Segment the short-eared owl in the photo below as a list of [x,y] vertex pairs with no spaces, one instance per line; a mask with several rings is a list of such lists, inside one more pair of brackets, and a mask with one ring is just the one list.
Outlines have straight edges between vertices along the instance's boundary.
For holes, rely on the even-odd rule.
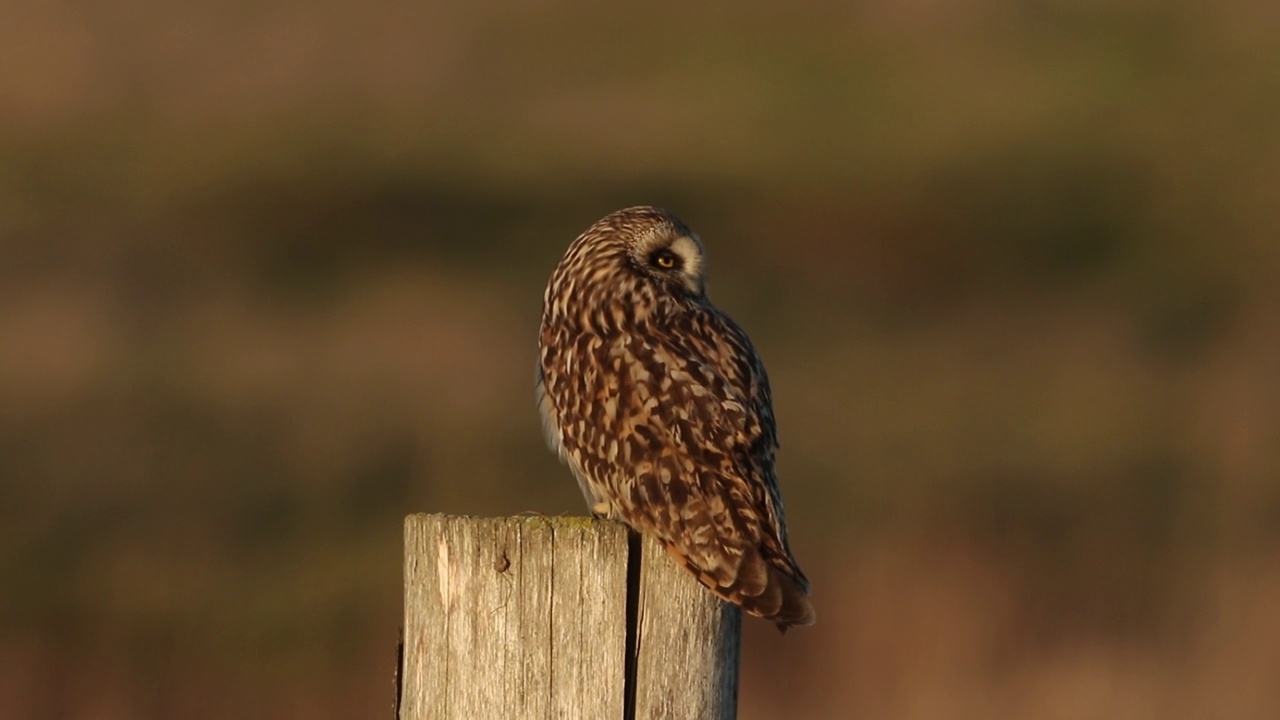
[[679,219],[656,207],[632,207],[602,218],[573,242],[551,276],[545,295],[541,325],[537,396],[549,444],[569,464],[594,514],[621,520],[637,531],[656,537],[670,554],[715,594],[782,628],[815,622],[807,580],[790,551],[774,460],[777,441],[768,381],[761,361],[743,330],[710,303],[705,293],[706,260],[701,242]]

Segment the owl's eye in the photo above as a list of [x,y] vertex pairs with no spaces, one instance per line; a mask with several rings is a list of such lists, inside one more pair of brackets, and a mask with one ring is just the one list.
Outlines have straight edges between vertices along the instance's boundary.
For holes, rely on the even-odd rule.
[[659,268],[667,270],[675,269],[679,264],[679,258],[675,253],[668,249],[662,249],[653,253],[650,259],[652,263]]

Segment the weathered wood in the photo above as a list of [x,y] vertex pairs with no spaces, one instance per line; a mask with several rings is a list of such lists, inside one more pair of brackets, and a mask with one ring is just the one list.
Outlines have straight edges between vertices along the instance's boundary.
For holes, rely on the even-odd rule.
[[654,539],[645,537],[642,542],[638,617],[635,720],[731,720],[736,717],[741,627],[741,609],[737,606],[721,601],[704,588],[669,556]]
[[626,530],[618,525],[577,518],[522,517],[488,519],[415,514],[406,519],[405,608],[405,643],[401,719],[406,720],[437,720],[483,718],[622,718],[624,689],[626,567],[616,559],[627,555]]
[[521,517],[488,519],[415,514],[406,519],[405,617],[400,720],[589,718],[602,720],[690,718],[723,720],[735,717],[741,616],[737,607],[720,602],[668,557],[654,541],[634,539],[629,555],[627,530],[620,524],[582,518]]

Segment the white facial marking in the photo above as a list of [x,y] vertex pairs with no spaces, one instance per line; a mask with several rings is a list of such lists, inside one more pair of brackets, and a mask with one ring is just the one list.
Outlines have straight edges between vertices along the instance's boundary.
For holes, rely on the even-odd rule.
[[669,247],[671,251],[681,258],[682,262],[681,273],[689,278],[700,279],[702,274],[703,260],[701,249],[695,240],[687,236],[681,236],[672,242]]

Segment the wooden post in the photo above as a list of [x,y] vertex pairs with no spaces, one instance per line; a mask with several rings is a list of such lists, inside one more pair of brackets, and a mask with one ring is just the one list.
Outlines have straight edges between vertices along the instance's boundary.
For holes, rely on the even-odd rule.
[[722,602],[705,590],[652,540],[635,538],[621,524],[584,518],[544,517],[480,518],[412,514],[405,526],[405,618],[399,720],[598,718],[605,720],[705,719],[730,720],[736,716],[741,614],[737,607]]
[[695,580],[691,573],[681,567],[652,538],[643,538],[640,565],[638,619],[636,641],[635,718],[644,720],[670,718],[729,720],[736,719],[741,627],[740,607],[719,600]]

